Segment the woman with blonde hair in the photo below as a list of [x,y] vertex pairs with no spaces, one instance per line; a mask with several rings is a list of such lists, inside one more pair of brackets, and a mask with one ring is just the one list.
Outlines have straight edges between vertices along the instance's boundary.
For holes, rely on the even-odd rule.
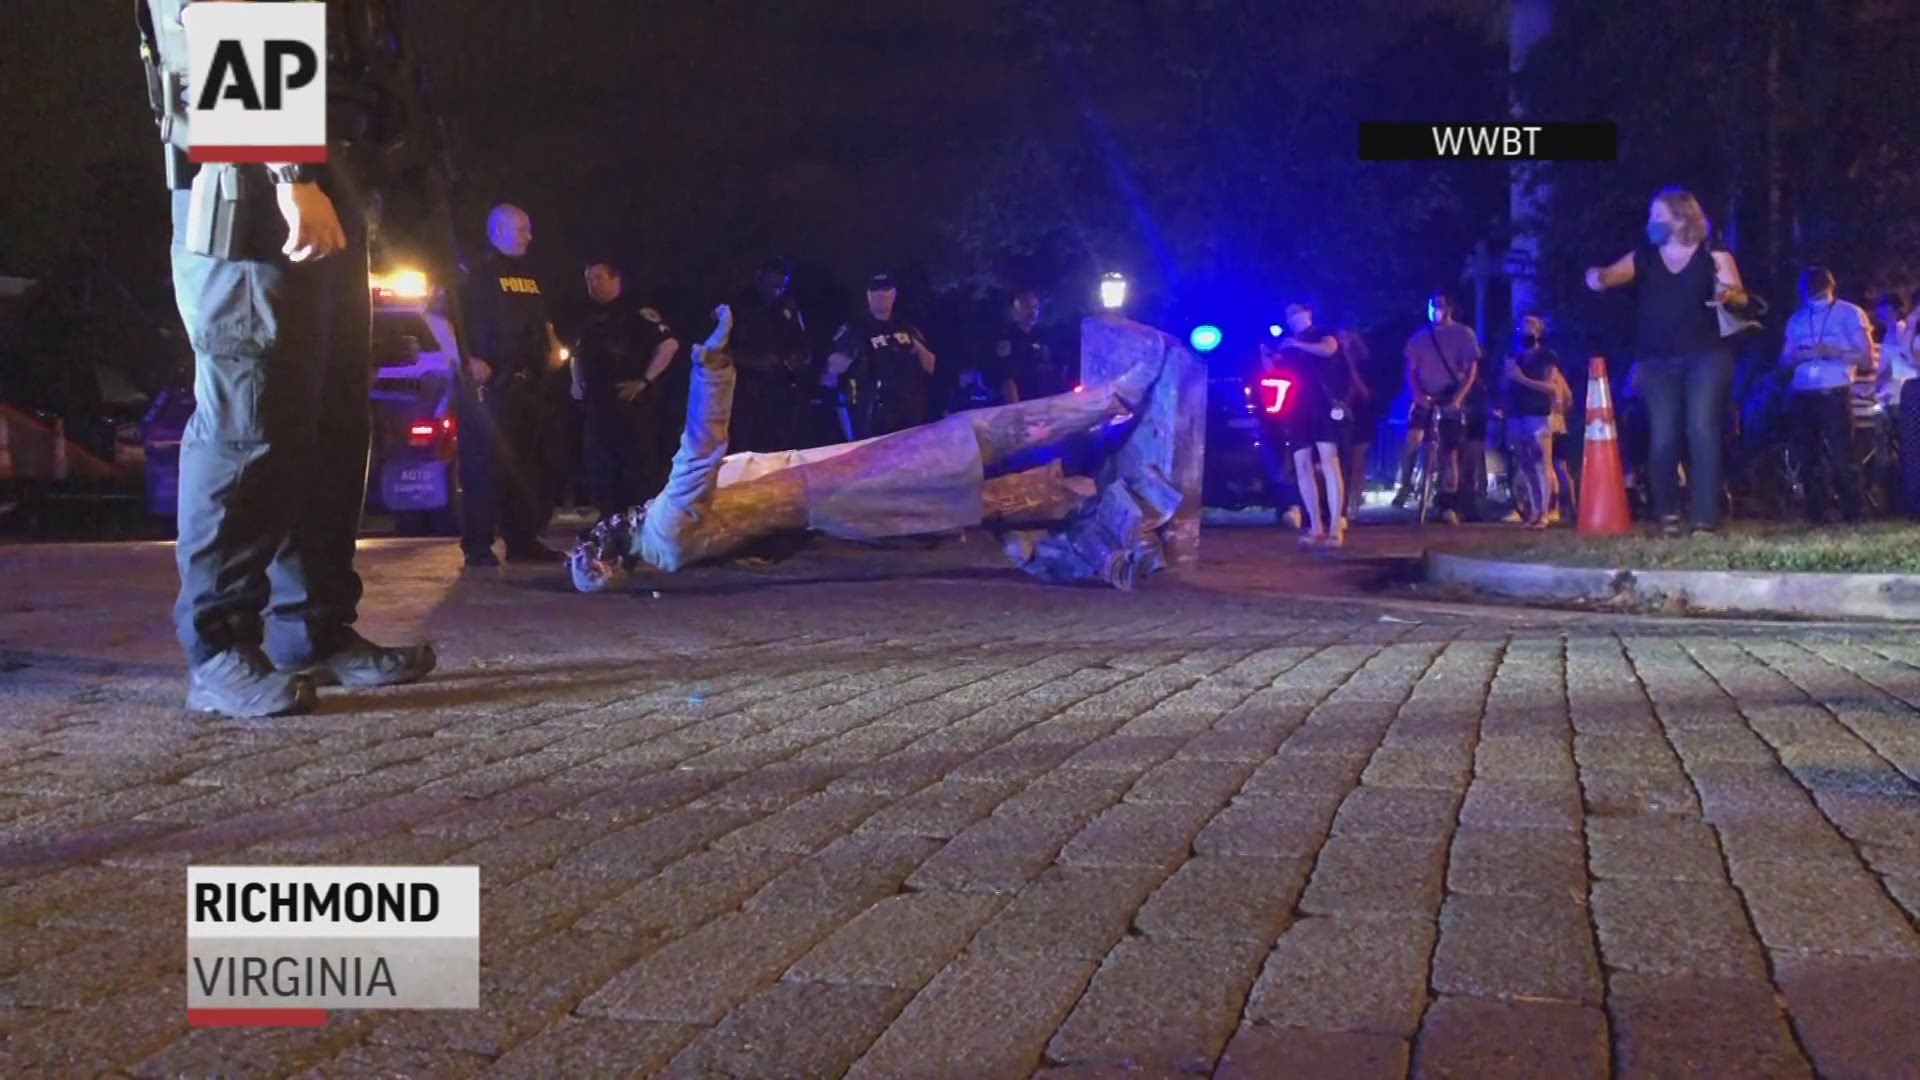
[[1556,365],[1552,375],[1553,391],[1553,409],[1549,419],[1551,436],[1550,453],[1555,493],[1554,505],[1547,515],[1547,524],[1577,521],[1577,493],[1569,465],[1570,437],[1568,427],[1568,415],[1574,403],[1573,393],[1562,369]]
[[1636,360],[1640,370],[1650,426],[1649,477],[1655,514],[1669,536],[1681,532],[1678,469],[1682,435],[1688,444],[1693,530],[1711,532],[1720,526],[1723,433],[1734,364],[1733,353],[1722,337],[1717,308],[1744,308],[1749,300],[1732,254],[1709,248],[1710,224],[1694,195],[1670,187],[1657,194],[1649,207],[1645,242],[1610,265],[1587,270],[1586,285],[1596,292],[1633,285],[1637,309]]

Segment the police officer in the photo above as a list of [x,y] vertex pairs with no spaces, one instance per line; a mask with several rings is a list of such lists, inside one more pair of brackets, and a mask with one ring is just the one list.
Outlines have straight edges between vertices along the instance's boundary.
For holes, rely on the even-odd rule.
[[995,357],[1000,369],[999,383],[1007,403],[1070,392],[1072,381],[1064,363],[1060,362],[1037,329],[1042,307],[1037,291],[1028,287],[1019,291],[1013,297],[1009,322],[1000,335],[995,348]]
[[552,514],[542,441],[547,379],[564,361],[539,283],[525,257],[532,238],[531,220],[519,207],[503,204],[490,212],[487,229],[490,248],[470,270],[466,291],[469,329],[468,374],[457,402],[461,419],[459,450],[464,499],[462,544],[468,568],[498,566],[492,547],[497,534],[504,542],[509,563],[554,563],[563,557],[541,543],[538,536]]
[[378,647],[353,630],[363,586],[353,567],[369,452],[370,306],[365,209],[356,195],[378,146],[392,140],[395,113],[372,74],[391,23],[380,0],[351,0],[327,4],[329,153],[325,166],[282,164],[205,167],[208,181],[224,176],[240,198],[230,204],[232,229],[216,240],[203,230],[209,189],[183,162],[188,64],[180,13],[190,0],[146,0],[138,10],[151,92],[168,150],[174,238],[171,252],[176,301],[195,353],[195,411],[183,436],[180,457],[177,560],[181,583],[174,621],[191,668],[188,709],[237,717],[281,716],[311,710],[316,685],[376,686],[415,682],[436,666],[430,646]]
[[657,493],[664,483],[666,467],[660,455],[664,394],[659,384],[678,353],[680,344],[658,310],[633,304],[624,296],[622,271],[609,261],[590,264],[584,276],[591,303],[572,353],[585,413],[585,446],[589,490],[602,519],[640,504]]
[[915,324],[896,316],[897,285],[891,274],[875,274],[866,286],[867,310],[837,331],[822,382],[834,386],[849,374],[856,384],[855,438],[869,438],[924,424],[927,416],[929,386],[938,361]]
[[734,451],[773,452],[798,448],[809,406],[801,380],[811,363],[805,322],[790,292],[791,270],[785,258],[773,257],[760,268],[753,286],[743,291],[732,304],[734,323],[730,341],[738,374],[728,446]]

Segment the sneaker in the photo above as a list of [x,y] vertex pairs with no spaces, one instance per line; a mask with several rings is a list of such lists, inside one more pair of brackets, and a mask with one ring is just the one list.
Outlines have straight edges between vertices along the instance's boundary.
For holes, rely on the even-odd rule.
[[1551,526],[1560,524],[1562,521],[1562,515],[1560,511],[1556,509],[1549,512],[1544,519],[1545,524]]
[[310,712],[317,702],[313,680],[301,674],[277,671],[258,646],[246,646],[226,650],[191,670],[187,706],[189,711],[249,719],[294,715]]
[[346,644],[327,656],[308,664],[291,669],[308,678],[316,685],[364,688],[404,685],[418,681],[433,671],[437,663],[435,651],[428,645],[389,647],[378,646],[349,629]]
[[481,552],[467,553],[464,565],[468,568],[492,568],[500,566],[500,561],[491,550]]
[[557,564],[565,560],[566,556],[536,541],[524,547],[510,548],[506,554],[506,562],[510,564],[545,565]]
[[1299,507],[1290,507],[1279,515],[1281,523],[1290,529],[1297,530],[1303,528],[1303,513]]
[[1526,520],[1519,510],[1512,510],[1501,520],[1507,524],[1524,524]]
[[1461,522],[1461,517],[1455,510],[1447,509],[1440,516],[1440,520],[1445,524],[1449,526],[1458,526]]

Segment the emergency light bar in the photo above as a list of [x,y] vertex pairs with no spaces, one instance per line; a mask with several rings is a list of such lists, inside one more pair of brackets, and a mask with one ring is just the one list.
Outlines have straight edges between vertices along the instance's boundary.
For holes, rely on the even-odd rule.
[[427,298],[431,292],[430,283],[425,273],[415,270],[404,270],[391,273],[372,275],[370,279],[370,290],[376,297],[409,300],[419,300]]

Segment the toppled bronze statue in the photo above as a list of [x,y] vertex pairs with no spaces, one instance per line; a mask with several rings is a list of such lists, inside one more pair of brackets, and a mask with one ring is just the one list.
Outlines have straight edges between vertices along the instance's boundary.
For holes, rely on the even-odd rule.
[[[942,533],[985,524],[997,533],[1014,563],[1043,579],[1064,582],[1096,579],[1128,590],[1138,576],[1193,559],[1197,536],[1200,448],[1204,427],[1204,376],[1191,356],[1168,336],[1134,324],[1105,320],[1098,328],[1109,367],[1117,356],[1125,365],[1109,380],[1097,383],[1099,361],[1089,364],[1090,384],[1073,393],[952,415],[933,423],[878,438],[781,454],[725,454],[736,374],[727,350],[733,315],[722,306],[712,335],[694,347],[686,424],[665,488],[648,504],[602,521],[573,551],[569,564],[576,589],[594,593],[643,562],[666,572],[725,558],[783,533],[809,530],[844,539],[870,540]],[[1068,476],[1059,460],[1043,460],[1072,438],[1104,433],[1093,476]]]

